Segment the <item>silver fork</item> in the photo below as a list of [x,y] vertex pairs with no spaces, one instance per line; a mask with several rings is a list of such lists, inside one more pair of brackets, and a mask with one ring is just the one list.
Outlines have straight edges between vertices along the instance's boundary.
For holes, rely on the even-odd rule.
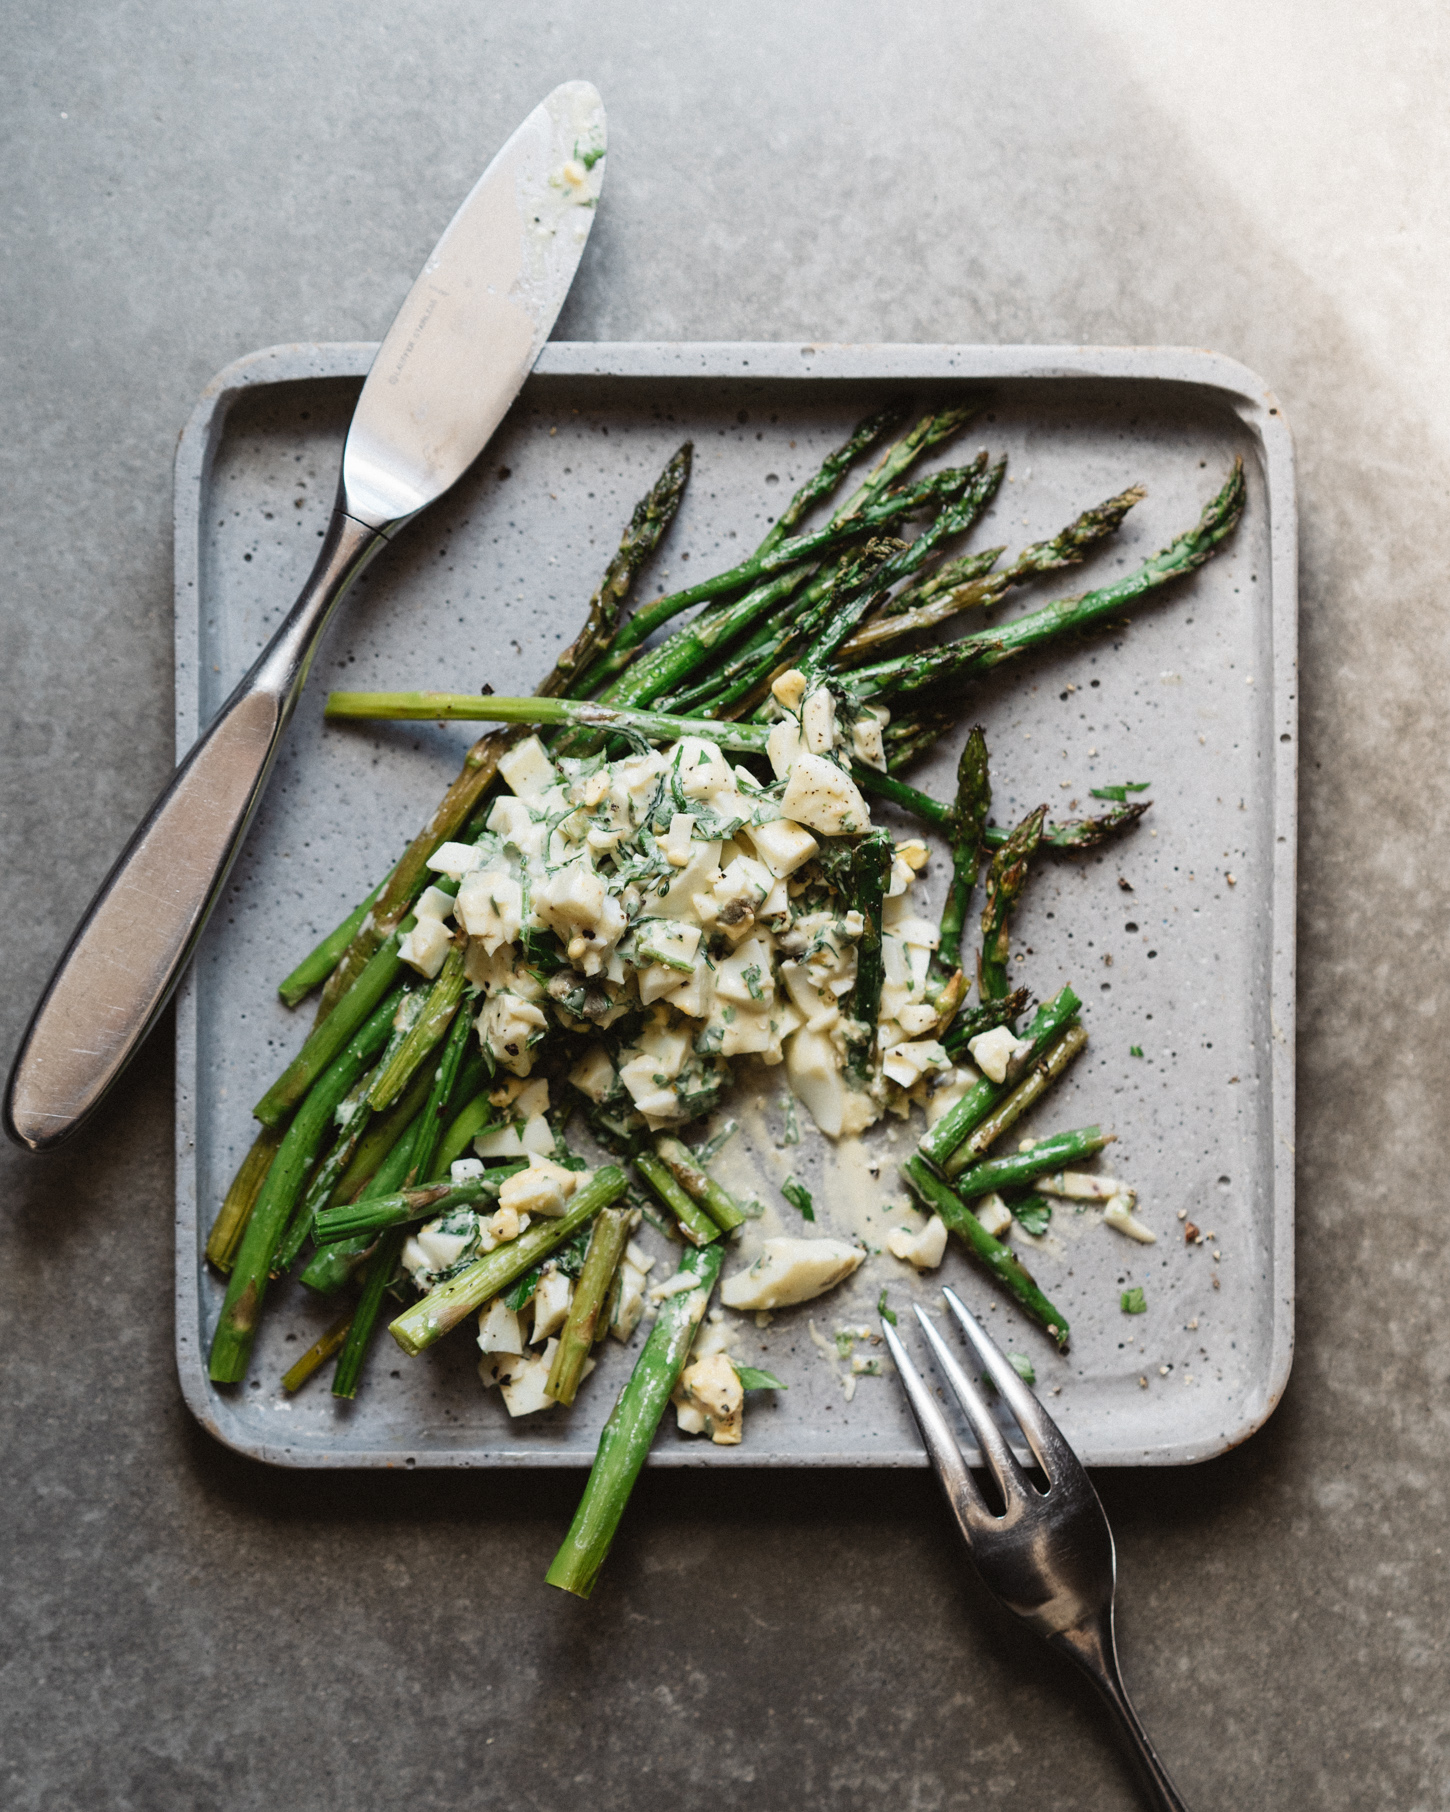
[[1006,1608],[1087,1673],[1111,1709],[1142,1766],[1154,1805],[1166,1812],[1188,1812],[1136,1715],[1124,1685],[1116,1650],[1113,1617],[1116,1564],[1113,1537],[1096,1491],[1075,1453],[1035,1395],[952,1289],[942,1294],[1018,1424],[1048,1483],[1044,1493],[1028,1478],[993,1415],[980,1384],[964,1369],[922,1308],[914,1310],[942,1372],[961,1405],[1006,1507],[1000,1516],[985,1502],[939,1403],[907,1353],[893,1326],[883,1318],[882,1328],[931,1458],[981,1581]]

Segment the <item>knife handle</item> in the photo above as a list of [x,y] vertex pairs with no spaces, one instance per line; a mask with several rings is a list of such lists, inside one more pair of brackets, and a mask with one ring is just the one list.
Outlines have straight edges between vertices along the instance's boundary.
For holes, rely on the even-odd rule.
[[191,749],[110,872],[66,948],[33,1014],[9,1077],[3,1112],[5,1132],[34,1152],[56,1148],[94,1113],[163,1010],[202,934],[255,812],[323,629],[345,591],[387,538],[336,509],[309,581],[274,637]]

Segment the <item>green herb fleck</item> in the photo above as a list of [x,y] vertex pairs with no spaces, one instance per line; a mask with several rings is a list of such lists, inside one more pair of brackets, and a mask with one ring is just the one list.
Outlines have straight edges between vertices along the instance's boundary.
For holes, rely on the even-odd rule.
[[1017,1201],[1008,1203],[1014,1218],[1032,1237],[1042,1237],[1046,1232],[1052,1217],[1052,1208],[1050,1203],[1040,1195],[1031,1195]]
[[1035,1370],[1030,1359],[1026,1355],[1010,1352],[1006,1355],[1009,1363],[1022,1379],[1030,1386],[1035,1385],[1037,1381]]
[[792,1175],[782,1185],[782,1194],[789,1203],[799,1211],[804,1219],[811,1222],[815,1220],[813,1198],[809,1190]]
[[570,1278],[577,1278],[582,1268],[592,1232],[592,1222],[522,1277],[504,1296],[505,1305],[515,1313],[523,1308],[533,1295],[546,1266],[550,1264]]
[[878,1300],[877,1311],[880,1318],[894,1327],[898,1324],[897,1314],[888,1305],[887,1298],[888,1294],[887,1290],[883,1289]]
[[764,993],[761,984],[761,972],[759,964],[752,964],[743,969],[742,976],[752,1000],[758,1002],[764,1000]]
[[834,1342],[838,1356],[842,1358],[850,1358],[855,1336],[847,1329],[838,1329],[834,1336]]
[[1135,1286],[1122,1292],[1120,1299],[1120,1307],[1125,1314],[1134,1315],[1145,1313],[1147,1306],[1144,1290],[1141,1286]]
[[738,1129],[738,1122],[730,1119],[713,1137],[695,1151],[694,1160],[701,1169],[705,1168],[717,1157],[725,1145]]
[[1147,790],[1152,783],[1135,783],[1129,782],[1123,784],[1091,789],[1091,796],[1101,800],[1125,804],[1129,793],[1140,793]]
[[731,1361],[741,1385],[744,1391],[771,1390],[783,1390],[789,1388],[771,1372],[762,1368],[740,1365]]
[[1135,1044],[1130,1046],[1130,1055],[1135,1058],[1143,1058],[1144,1052],[1141,1046]]
[[795,1099],[793,1094],[787,1093],[784,1098],[784,1112],[785,1128],[781,1143],[787,1146],[800,1144],[800,1131]]

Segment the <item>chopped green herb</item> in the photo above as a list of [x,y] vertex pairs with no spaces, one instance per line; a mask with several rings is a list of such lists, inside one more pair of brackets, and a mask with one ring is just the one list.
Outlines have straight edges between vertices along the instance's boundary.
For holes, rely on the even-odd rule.
[[1125,804],[1129,793],[1140,793],[1147,790],[1152,783],[1135,783],[1129,782],[1124,784],[1090,789],[1092,797],[1102,800]]
[[842,1358],[850,1358],[854,1342],[854,1335],[847,1329],[838,1329],[834,1336],[834,1342],[838,1356]]
[[784,1112],[785,1128],[781,1143],[787,1146],[800,1144],[800,1131],[794,1094],[787,1092],[784,1098]]
[[799,1211],[804,1219],[811,1222],[815,1220],[813,1198],[809,1190],[792,1175],[782,1185],[782,1194],[789,1203]]
[[1125,1314],[1136,1315],[1146,1312],[1147,1305],[1144,1291],[1141,1286],[1135,1286],[1122,1292],[1120,1299],[1120,1307]]
[[524,1307],[533,1295],[545,1267],[550,1264],[570,1278],[577,1278],[582,1269],[593,1229],[591,1222],[521,1278],[504,1296],[505,1306],[515,1312]]
[[879,1298],[877,1308],[878,1316],[892,1326],[896,1326],[898,1322],[897,1314],[888,1306],[887,1297],[888,1293],[886,1289],[883,1289]]
[[764,994],[761,984],[761,970],[759,964],[750,964],[741,972],[752,1000],[758,1002],[764,1000]]
[[1135,1044],[1130,1046],[1130,1055],[1135,1058],[1143,1058],[1144,1054],[1143,1049],[1141,1046]]
[[738,1122],[731,1119],[708,1141],[694,1152],[694,1161],[702,1169],[707,1167],[715,1158],[738,1129]]
[[744,1391],[787,1389],[788,1387],[768,1370],[760,1368],[732,1363]]
[[1046,1232],[1052,1217],[1052,1205],[1042,1196],[1034,1194],[1008,1204],[1015,1220],[1033,1237],[1042,1237]]
[[1006,1354],[1008,1361],[1021,1378],[1030,1386],[1035,1385],[1037,1381],[1035,1369],[1029,1357],[1021,1353],[1010,1353]]

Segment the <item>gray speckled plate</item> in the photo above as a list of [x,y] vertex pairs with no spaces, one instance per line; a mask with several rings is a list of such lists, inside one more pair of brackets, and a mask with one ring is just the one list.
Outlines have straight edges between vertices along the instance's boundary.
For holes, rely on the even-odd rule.
[[[1054,1413],[1089,1463],[1177,1464],[1220,1453],[1263,1423],[1284,1387],[1292,1351],[1296,626],[1295,515],[1291,440],[1271,394],[1241,365],[1182,350],[916,346],[551,344],[481,464],[366,574],[329,633],[259,818],[178,1000],[176,1351],[187,1403],[219,1439],[252,1456],[287,1465],[583,1465],[633,1356],[612,1341],[576,1407],[510,1424],[497,1393],[480,1390],[466,1332],[412,1362],[381,1338],[356,1404],[335,1403],[322,1378],[288,1401],[277,1379],[335,1312],[288,1285],[272,1300],[247,1385],[216,1390],[203,1361],[222,1293],[200,1257],[207,1229],[253,1129],[248,1109],[302,1037],[306,1021],[278,1005],[274,983],[384,872],[457,770],[466,726],[322,726],[322,695],[329,686],[529,690],[576,623],[631,507],[681,438],[695,440],[695,477],[648,588],[718,569],[747,548],[818,459],[869,406],[906,387],[926,400],[972,385],[989,393],[985,415],[965,440],[1010,454],[1009,478],[973,544],[1022,546],[1137,479],[1150,493],[1081,581],[1031,589],[1008,614],[1116,575],[1191,524],[1238,451],[1248,466],[1250,505],[1233,543],[1202,571],[1134,612],[1131,626],[1025,663],[962,702],[989,733],[999,821],[1048,799],[1054,817],[1089,809],[1092,785],[1149,780],[1154,807],[1141,828],[1099,853],[1043,860],[1016,923],[1021,978],[1044,997],[1069,980],[1084,998],[1092,1046],[1028,1131],[1102,1122],[1119,1135],[1102,1166],[1132,1182],[1159,1243],[1139,1247],[1064,1204],[1027,1262],[1073,1325],[1072,1352],[1061,1358],[956,1251],[924,1278],[880,1254],[833,1296],[740,1330],[736,1356],[770,1366],[791,1388],[749,1400],[745,1444],[725,1449],[664,1429],[651,1458],[658,1465],[922,1465],[924,1456],[892,1379],[862,1376],[850,1397],[836,1332],[870,1327],[879,1292],[938,1309],[940,1282],[956,1281],[1009,1348],[1029,1354]],[[273,347],[232,364],[210,384],[179,444],[176,497],[176,719],[183,751],[259,649],[305,577],[332,503],[341,442],[371,345]],[[792,1171],[814,1187],[821,1229],[880,1239],[900,1219],[894,1161],[912,1148],[908,1129],[881,1128],[840,1154],[809,1130],[798,1147],[781,1146],[780,1075],[761,1068],[743,1076],[726,1174],[775,1204],[745,1242],[795,1218],[774,1187]],[[913,778],[949,795],[960,734]],[[1144,1287],[1148,1312],[1127,1317],[1118,1302],[1126,1285]],[[1185,1246],[1184,1214],[1212,1238]]]

